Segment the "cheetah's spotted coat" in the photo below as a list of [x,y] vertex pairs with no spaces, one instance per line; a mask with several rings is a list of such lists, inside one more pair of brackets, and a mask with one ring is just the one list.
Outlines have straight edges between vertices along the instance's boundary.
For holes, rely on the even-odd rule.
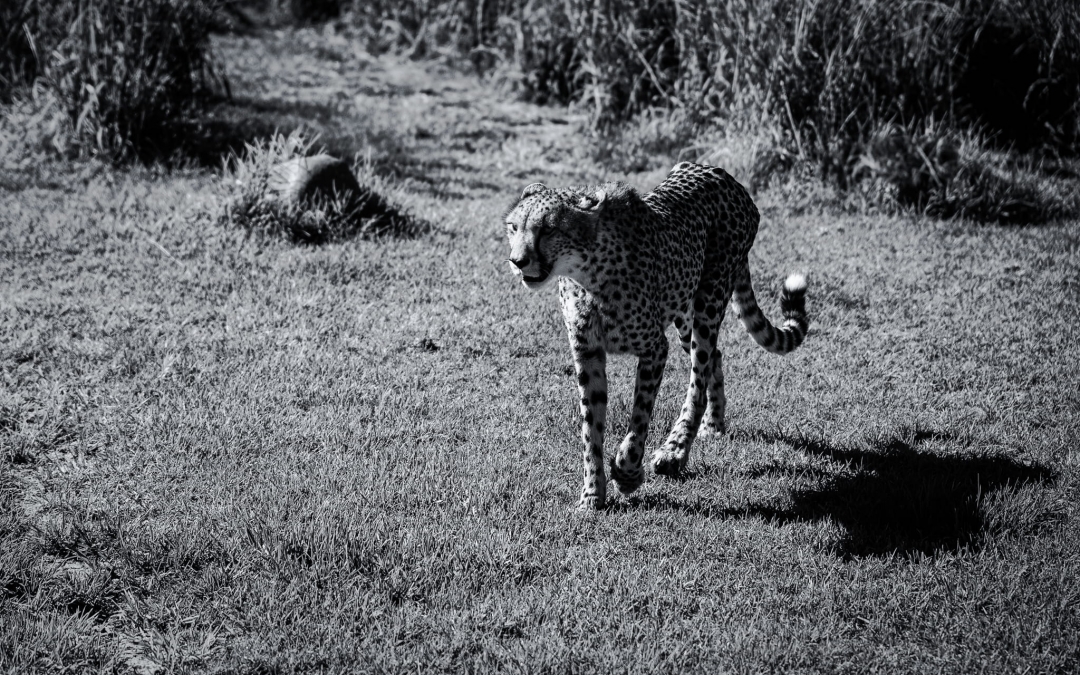
[[725,403],[721,357],[716,347],[719,328],[729,297],[739,318],[755,340],[767,350],[784,355],[802,344],[809,323],[804,309],[805,281],[799,274],[788,277],[781,296],[784,327],[777,330],[758,308],[751,283],[747,257],[757,232],[759,213],[745,189],[722,169],[681,162],[665,180],[644,197],[624,183],[610,182],[596,188],[550,189],[540,183],[527,186],[506,217],[512,262],[527,288],[540,288],[558,276],[561,302],[576,369],[583,420],[584,482],[580,507],[602,508],[607,495],[603,450],[607,405],[606,354],[627,353],[638,356],[635,397],[628,431],[610,465],[611,476],[622,493],[634,492],[643,482],[644,443],[668,354],[665,328],[674,322],[692,364],[689,390],[679,418],[651,462],[656,473],[675,476],[685,465],[703,415],[708,430],[723,430]]

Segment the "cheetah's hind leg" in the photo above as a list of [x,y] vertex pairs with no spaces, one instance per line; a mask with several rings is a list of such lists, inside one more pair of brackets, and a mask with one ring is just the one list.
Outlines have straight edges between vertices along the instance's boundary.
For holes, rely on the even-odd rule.
[[691,370],[688,391],[680,415],[662,446],[654,453],[652,463],[654,472],[659,475],[676,476],[686,467],[693,441],[697,435],[706,406],[712,368],[711,363],[720,321],[719,313],[713,305],[709,294],[699,292],[693,304],[693,321],[690,331],[690,350]]
[[724,380],[722,364],[722,355],[719,349],[714,348],[710,365],[710,375],[708,389],[708,401],[700,428],[700,435],[705,436],[724,435],[726,431],[725,413],[726,409],[726,398],[724,390]]
[[716,304],[708,307],[706,312],[711,313],[715,306],[717,314],[715,328],[709,338],[711,350],[711,358],[709,363],[707,393],[707,404],[700,429],[701,435],[717,435],[726,433],[725,413],[727,401],[724,388],[723,358],[718,344],[719,336],[719,328],[725,316],[730,290],[722,289],[716,297]]
[[[724,390],[724,380],[722,362],[722,355],[717,347],[718,333],[713,333],[710,337],[712,357],[709,364],[708,375],[708,403],[700,426],[699,435],[705,436],[720,435],[726,432],[725,414],[726,408],[726,398]],[[693,320],[692,313],[675,319],[674,324],[679,334],[682,347],[685,353],[690,354],[692,337],[690,328]],[[720,315],[719,320],[723,321],[723,315],[726,308],[725,304],[719,304],[717,311]]]

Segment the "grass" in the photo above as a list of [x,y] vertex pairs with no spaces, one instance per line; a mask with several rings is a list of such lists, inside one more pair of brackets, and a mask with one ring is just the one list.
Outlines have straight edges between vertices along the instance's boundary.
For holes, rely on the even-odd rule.
[[[220,6],[212,0],[128,0],[104,2],[97,0],[18,0],[0,11],[0,35],[6,36],[0,51],[0,101],[26,100],[25,90],[35,85],[47,85],[67,118],[63,152],[102,156],[111,161],[139,160],[146,162],[174,160],[177,149],[183,145],[182,123],[186,117],[199,115],[211,93],[227,89],[227,85],[217,74],[207,51],[209,34]],[[33,126],[24,133],[38,133]]]
[[[358,237],[394,236],[403,237],[418,236],[426,227],[387,201],[371,184],[379,182],[368,163],[357,157],[353,164],[336,173],[295,170],[290,173],[284,169],[303,167],[309,157],[332,157],[315,148],[318,139],[306,139],[298,130],[287,137],[277,132],[267,140],[248,145],[242,155],[233,154],[225,160],[225,179],[237,186],[236,193],[223,210],[221,216],[226,222],[253,230],[286,236],[294,241],[318,244],[331,240]],[[312,192],[292,201],[284,195],[291,190]]]
[[[868,193],[865,177],[886,185],[884,202],[947,218],[957,215],[986,222],[1043,223],[1080,214],[1070,180],[1057,180],[1062,169],[1075,178],[1080,135],[1080,30],[1076,16],[1053,0],[955,0],[887,2],[864,0],[729,2],[722,5],[696,0],[510,3],[469,0],[402,2],[334,0],[305,1],[127,0],[120,4],[83,0],[20,0],[0,12],[0,100],[24,108],[12,142],[0,128],[0,151],[14,144],[70,154],[95,154],[115,162],[216,162],[224,151],[240,152],[281,128],[264,128],[265,110],[223,129],[215,114],[236,103],[208,50],[209,32],[327,21],[327,40],[315,41],[316,52],[339,64],[364,48],[438,60],[486,73],[510,94],[537,102],[572,103],[589,113],[590,127],[599,134],[595,159],[628,171],[641,170],[656,153],[695,146],[703,158],[721,149],[701,147],[708,138],[721,146],[753,138],[752,183],[755,187],[796,166],[811,167],[841,190]],[[942,177],[921,146],[954,145],[967,139],[950,172]],[[294,101],[292,130],[312,115],[334,114]],[[298,229],[320,232],[337,226],[303,223]]]
[[[730,317],[721,339],[729,390],[729,437],[699,440],[683,480],[649,479],[639,494],[589,518],[573,511],[579,485],[576,404],[565,335],[553,293],[527,294],[507,271],[500,215],[509,197],[533,180],[566,185],[612,176],[588,161],[572,128],[551,111],[500,99],[458,76],[387,60],[343,64],[339,77],[362,77],[368,92],[325,124],[337,130],[363,118],[363,135],[330,140],[370,144],[373,170],[400,189],[404,207],[437,227],[417,239],[344,239],[313,247],[231,226],[215,218],[231,191],[214,173],[102,169],[71,182],[5,180],[0,203],[0,669],[7,672],[762,672],[1073,672],[1080,666],[1080,533],[1077,516],[1080,361],[1072,339],[1080,302],[1080,222],[1024,229],[794,207],[781,189],[758,194],[764,220],[750,263],[765,308],[789,269],[809,270],[811,333],[802,349],[783,360],[759,350]],[[678,415],[689,365],[674,344],[649,449]],[[632,362],[614,360],[610,419],[617,430],[628,417]],[[321,94],[299,66],[275,89],[322,103]],[[259,45],[230,38],[219,49],[259,56]],[[624,176],[640,187],[655,185],[663,170]]]
[[[570,102],[589,111],[592,124],[604,136],[615,135],[622,146],[640,136],[635,127],[675,114],[691,136],[729,132],[725,141],[753,134],[763,146],[762,171],[802,162],[843,190],[857,187],[865,156],[883,131],[907,130],[910,144],[918,144],[927,124],[953,135],[966,135],[988,149],[1044,157],[1075,156],[1080,138],[1080,31],[1076,13],[1051,0],[939,0],[934,2],[861,0],[736,0],[720,3],[699,0],[484,2],[456,0],[443,2],[361,2],[352,17],[369,45],[394,45],[411,55],[448,57],[469,64],[531,100]],[[919,186],[918,201],[950,202],[949,211],[994,222],[1009,220],[986,202],[1023,200],[1037,205],[1026,210],[1025,219],[1054,220],[1063,209],[1076,216],[1075,203],[1050,189],[1031,190],[1042,177],[1017,170],[989,180],[983,164],[962,159],[970,179],[958,190],[934,180]],[[912,187],[902,176],[889,172],[878,176],[903,191]],[[920,158],[902,154],[888,159],[918,170]],[[638,153],[649,154],[649,133],[645,133]],[[602,155],[620,155],[601,143]]]

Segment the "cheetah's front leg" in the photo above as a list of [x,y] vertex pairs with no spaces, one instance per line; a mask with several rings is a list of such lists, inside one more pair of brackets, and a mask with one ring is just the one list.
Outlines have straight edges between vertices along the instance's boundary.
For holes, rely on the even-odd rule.
[[627,433],[618,452],[611,462],[611,475],[621,493],[628,494],[636,490],[644,481],[642,462],[644,455],[644,447],[647,437],[655,400],[661,381],[668,354],[666,338],[662,334],[648,356],[639,356],[633,410]]
[[580,396],[580,408],[582,416],[582,429],[584,482],[579,505],[582,510],[603,508],[606,500],[606,478],[603,460],[603,450],[607,403],[606,355],[603,349],[596,345],[572,338],[572,349]]

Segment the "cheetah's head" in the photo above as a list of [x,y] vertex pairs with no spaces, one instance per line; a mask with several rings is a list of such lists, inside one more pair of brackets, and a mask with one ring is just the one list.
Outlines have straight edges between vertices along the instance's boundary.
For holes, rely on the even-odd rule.
[[527,288],[538,289],[547,285],[556,276],[578,278],[584,268],[585,253],[591,249],[596,235],[596,221],[606,199],[606,192],[601,188],[582,193],[574,190],[552,190],[539,182],[526,187],[521,196],[506,215],[505,220],[511,251],[509,261]]

